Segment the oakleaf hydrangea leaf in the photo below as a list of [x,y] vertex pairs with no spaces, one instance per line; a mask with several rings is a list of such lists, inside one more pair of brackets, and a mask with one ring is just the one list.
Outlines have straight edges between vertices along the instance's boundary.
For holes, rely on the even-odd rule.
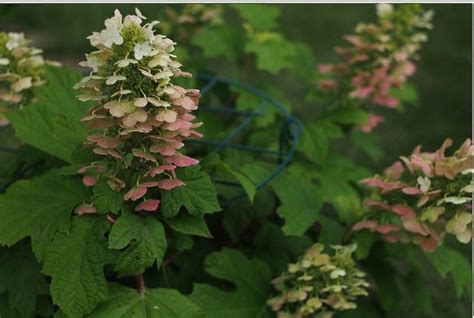
[[242,35],[239,29],[230,27],[228,24],[216,27],[214,26],[205,27],[192,38],[192,43],[202,49],[205,57],[212,58],[222,56],[227,58],[232,61],[237,60],[242,50]]
[[201,216],[195,216],[183,213],[178,216],[174,218],[165,220],[166,223],[174,230],[183,234],[200,236],[210,238],[212,236],[203,217]]
[[295,52],[293,45],[277,33],[271,33],[272,36],[262,36],[261,39],[258,35],[245,45],[245,52],[255,54],[257,59],[257,68],[268,72],[275,75],[285,68],[291,68]]
[[59,176],[55,170],[31,180],[21,180],[12,185],[4,195],[0,196],[0,238],[0,244],[11,246],[23,238],[30,236],[32,240],[33,249],[37,257],[41,260],[56,231],[68,229],[73,208],[87,198],[87,191],[79,179]]
[[350,125],[360,125],[364,124],[368,121],[369,117],[368,113],[361,108],[353,107],[339,107],[331,110],[326,113],[324,117],[325,119],[337,124]]
[[205,270],[214,277],[232,282],[235,286],[235,291],[228,292],[212,286],[204,284],[195,284],[190,299],[201,307],[209,318],[257,318],[270,317],[267,308],[266,302],[270,288],[270,282],[271,278],[270,271],[262,261],[255,259],[249,259],[239,251],[228,249],[210,254],[205,261]]
[[110,295],[108,300],[98,305],[94,312],[87,316],[89,318],[141,318],[145,317],[152,318],[200,318],[205,317],[199,307],[175,290],[162,288],[154,289],[147,289],[143,296],[135,290],[115,283],[109,283]]
[[177,178],[185,182],[186,186],[176,188],[169,191],[162,191],[161,211],[166,218],[171,218],[177,215],[183,205],[191,215],[201,216],[207,213],[213,213],[220,210],[215,189],[209,176],[205,173],[200,171],[200,167],[190,167],[188,168],[184,168],[177,171]]
[[107,213],[111,212],[117,214],[121,209],[123,205],[123,195],[119,192],[112,190],[108,184],[107,184],[106,180],[102,179],[93,187],[93,194],[92,200],[94,205],[99,213]]
[[462,296],[465,290],[471,298],[472,293],[471,286],[472,276],[470,263],[465,259],[463,255],[455,250],[445,246],[440,246],[432,253],[427,253],[426,255],[436,269],[444,279],[449,273],[451,274],[458,297]]
[[4,292],[8,292],[9,307],[17,310],[24,317],[29,317],[33,315],[36,307],[38,295],[48,295],[49,291],[47,281],[40,273],[41,267],[35,258],[28,244],[24,244],[20,243],[11,248],[0,248],[0,295]]
[[305,125],[300,143],[298,149],[301,152],[305,155],[307,159],[314,163],[319,164],[323,163],[326,159],[330,149],[330,142],[335,139],[342,137],[342,132],[338,126],[327,120],[319,120]]
[[[286,221],[282,231],[287,235],[301,235],[319,219],[319,210],[322,205],[321,195],[318,187],[314,185],[306,178],[290,173],[284,173],[272,182],[272,186],[274,190],[281,202],[281,206],[277,209],[277,213]],[[298,191],[289,191],[289,189],[298,189]]]
[[[142,217],[130,212],[122,216],[112,229],[110,247],[120,247],[127,244],[126,241],[132,243],[120,253],[116,261],[115,269],[120,276],[134,276],[142,273],[156,261],[160,264],[166,251],[167,243],[163,225],[154,217]],[[120,230],[114,229],[118,224],[121,228]],[[123,230],[128,227],[128,233]],[[116,235],[117,231],[123,235]]]
[[72,152],[76,146],[81,144],[84,140],[86,135],[85,130],[80,120],[83,115],[91,104],[79,102],[75,97],[76,93],[72,87],[80,78],[80,74],[72,71],[60,68],[49,68],[46,74],[48,84],[38,89],[38,101],[32,105],[17,112],[12,112],[8,114],[8,118],[15,130],[17,136],[25,142],[33,146],[65,161],[69,161]]
[[91,216],[78,216],[73,218],[69,232],[61,232],[56,235],[53,242],[49,247],[44,262],[43,272],[52,277],[50,290],[54,301],[68,316],[83,316],[92,311],[99,302],[108,298],[108,287],[103,271],[104,265],[112,262],[111,253],[107,248],[107,243],[104,233],[110,229],[110,225],[105,219]]
[[254,197],[256,193],[256,187],[255,185],[249,177],[239,170],[237,169],[232,168],[227,164],[225,162],[221,162],[221,167],[236,179],[241,185],[245,191],[250,201],[253,202]]
[[258,31],[270,30],[274,28],[278,25],[278,18],[280,15],[280,10],[277,6],[265,4],[233,4],[231,7],[237,10],[242,19],[247,23],[254,29]]
[[132,241],[139,239],[142,234],[141,231],[143,228],[143,224],[140,219],[140,217],[136,215],[132,212],[125,210],[121,216],[113,225],[111,231],[109,235],[109,248],[114,249],[122,249],[129,245]]

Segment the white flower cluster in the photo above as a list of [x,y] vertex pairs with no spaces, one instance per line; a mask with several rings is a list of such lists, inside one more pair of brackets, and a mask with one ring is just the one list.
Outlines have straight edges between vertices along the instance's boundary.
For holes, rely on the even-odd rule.
[[[119,11],[115,10],[114,16],[105,21],[105,29],[94,33],[88,38],[96,50],[86,55],[86,61],[79,64],[92,69],[90,75],[83,78],[75,87],[81,90],[80,101],[96,101],[94,105],[83,119],[90,129],[86,144],[96,154],[102,156],[102,160],[82,169],[85,184],[92,187],[99,178],[106,178],[113,190],[120,191],[125,188],[128,192],[124,196],[124,201],[139,201],[135,207],[136,211],[157,211],[160,201],[159,191],[152,190],[156,188],[167,191],[186,184],[176,177],[175,169],[195,165],[199,162],[181,153],[185,139],[192,137],[202,137],[200,133],[193,129],[201,125],[192,121],[196,118],[190,113],[198,108],[200,93],[195,89],[185,89],[172,83],[172,78],[192,75],[180,70],[181,64],[177,62],[173,54],[175,42],[164,36],[153,32],[158,20],[142,25],[145,18],[137,8],[136,14],[123,17]],[[124,180],[132,180],[128,185]]]
[[0,127],[9,124],[3,114],[12,109],[21,107],[32,102],[34,98],[33,87],[45,84],[44,75],[44,70],[45,62],[41,54],[41,50],[34,48],[28,46],[29,42],[25,38],[23,33],[6,33],[0,32]]

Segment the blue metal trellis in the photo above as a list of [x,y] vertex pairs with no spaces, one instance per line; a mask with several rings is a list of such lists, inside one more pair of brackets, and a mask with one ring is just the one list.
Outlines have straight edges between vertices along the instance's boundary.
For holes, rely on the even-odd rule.
[[[200,111],[228,114],[245,117],[240,125],[229,133],[222,141],[206,140],[201,140],[193,139],[188,142],[197,143],[212,147],[212,152],[219,152],[226,148],[230,148],[257,154],[265,154],[276,157],[277,164],[273,170],[262,180],[255,184],[256,189],[260,189],[264,187],[280,174],[290,162],[296,150],[297,144],[302,131],[302,126],[298,119],[292,117],[283,104],[273,97],[256,88],[241,82],[207,74],[199,74],[198,79],[206,83],[201,90],[201,96],[204,96],[211,92],[214,87],[219,84],[239,88],[260,98],[261,102],[257,109],[250,111],[243,111],[232,108],[222,107],[201,106]],[[283,123],[280,130],[278,146],[278,150],[269,149],[247,145],[237,144],[231,143],[241,132],[257,118],[265,115],[270,106],[278,110],[283,119]],[[241,187],[239,183],[215,180],[216,183],[237,187]],[[18,149],[0,146],[0,152],[16,153]],[[4,192],[8,186],[16,180],[10,180],[5,184],[0,187],[0,193]],[[18,179],[22,177],[22,174],[14,176]]]
[[[275,156],[277,159],[277,164],[273,170],[262,180],[255,184],[256,189],[260,189],[264,187],[280,174],[290,162],[295,153],[298,141],[302,131],[302,126],[298,119],[292,117],[283,104],[273,97],[268,95],[262,91],[239,81],[231,80],[208,74],[200,74],[197,78],[207,83],[201,90],[202,97],[208,94],[216,85],[220,84],[237,87],[260,98],[261,102],[257,109],[250,111],[243,111],[225,107],[211,107],[201,106],[199,111],[227,113],[245,117],[241,124],[229,133],[222,141],[204,140],[192,140],[192,142],[208,145],[214,147],[213,151],[218,152],[226,148],[231,148],[258,154],[266,154]],[[230,143],[234,138],[257,117],[266,115],[264,110],[270,107],[276,108],[283,118],[283,124],[280,129],[279,143],[278,150],[274,150],[258,147]],[[215,180],[215,182],[225,185],[240,187],[239,183]]]

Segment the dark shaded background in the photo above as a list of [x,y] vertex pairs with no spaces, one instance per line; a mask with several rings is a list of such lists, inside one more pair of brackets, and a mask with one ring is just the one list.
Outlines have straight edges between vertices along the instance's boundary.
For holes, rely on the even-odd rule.
[[[378,164],[381,168],[392,162],[401,154],[407,154],[418,144],[423,144],[426,150],[435,150],[447,136],[453,138],[457,146],[466,138],[471,136],[471,62],[471,19],[472,12],[471,5],[443,5],[425,5],[435,11],[434,23],[435,29],[429,32],[430,41],[423,46],[417,72],[412,81],[418,89],[419,97],[418,105],[407,108],[403,112],[387,111],[385,123],[380,127],[381,144],[386,154],[383,160]],[[127,5],[55,4],[57,5],[0,5],[0,30],[25,32],[28,37],[33,39],[36,46],[44,49],[46,57],[61,61],[65,66],[77,67],[77,63],[83,59],[84,53],[90,51],[89,41],[85,39],[92,31],[101,29],[104,19],[113,15],[113,10],[117,7],[124,13],[133,12],[134,5]],[[304,42],[310,46],[319,63],[334,61],[336,57],[332,50],[334,46],[343,44],[342,36],[351,32],[356,24],[361,21],[373,21],[375,9],[373,5],[350,5],[346,4],[330,5],[310,5],[296,4],[294,5],[281,5],[280,29],[289,39]],[[439,295],[434,302],[435,311],[433,317],[470,317],[468,300],[461,304],[452,293],[444,292],[453,290],[447,282],[440,282],[438,278],[433,278],[433,285],[439,288]],[[173,5],[161,4],[147,5],[139,5],[142,12],[151,19],[164,19],[164,7]],[[283,90],[285,79],[281,78]],[[312,112],[310,108],[303,112]],[[314,72],[315,68],[307,71]]]

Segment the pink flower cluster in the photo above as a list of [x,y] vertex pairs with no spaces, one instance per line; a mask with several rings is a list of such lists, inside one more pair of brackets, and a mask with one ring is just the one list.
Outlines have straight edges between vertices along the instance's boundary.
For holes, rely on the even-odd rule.
[[[118,192],[124,191],[123,200],[133,203],[136,211],[152,212],[158,210],[160,204],[159,191],[168,191],[186,184],[175,175],[178,168],[196,165],[199,161],[181,153],[186,138],[203,136],[195,130],[202,123],[193,123],[195,117],[190,113],[198,108],[200,93],[195,89],[185,89],[172,83],[171,78],[191,75],[180,70],[180,65],[171,53],[174,49],[174,43],[169,39],[161,35],[155,35],[153,29],[157,21],[140,25],[145,18],[137,9],[137,14],[123,17],[116,9],[115,16],[105,21],[106,29],[95,33],[90,37],[91,43],[97,50],[87,55],[87,61],[80,63],[92,69],[90,76],[85,77],[75,86],[84,93],[78,97],[82,100],[92,100],[97,102],[82,120],[91,131],[84,145],[102,158],[80,169],[85,186],[93,187],[100,178],[105,178],[111,189]],[[77,213],[95,213],[94,207],[86,205],[83,212],[80,208]]]
[[[391,94],[391,88],[396,87],[402,87],[409,77],[416,73],[416,66],[414,62],[417,58],[416,52],[419,50],[421,43],[427,40],[427,35],[420,30],[432,27],[430,22],[432,15],[431,11],[423,13],[419,5],[404,5],[395,10],[388,4],[382,4],[377,7],[379,18],[377,23],[371,24],[359,24],[356,28],[356,34],[345,36],[345,40],[352,46],[344,48],[338,47],[334,51],[343,57],[343,61],[336,64],[324,64],[318,65],[319,72],[331,76],[318,82],[319,88],[324,91],[333,92],[360,102],[388,108],[396,108],[399,104],[399,100]],[[383,116],[371,115],[368,122],[360,128],[363,132],[370,132],[383,121]]]
[[474,149],[471,140],[467,139],[453,155],[449,156],[445,154],[446,149],[452,145],[452,141],[448,138],[437,151],[432,153],[422,152],[419,145],[409,157],[403,157],[384,171],[383,175],[363,180],[360,182],[375,189],[372,198],[363,202],[370,211],[364,220],[353,225],[353,231],[367,230],[382,235],[384,240],[392,243],[397,242],[411,242],[420,246],[426,251],[434,251],[448,233],[456,236],[457,240],[463,243],[470,243],[472,236],[471,227],[472,217],[470,212],[474,185],[472,178]]

